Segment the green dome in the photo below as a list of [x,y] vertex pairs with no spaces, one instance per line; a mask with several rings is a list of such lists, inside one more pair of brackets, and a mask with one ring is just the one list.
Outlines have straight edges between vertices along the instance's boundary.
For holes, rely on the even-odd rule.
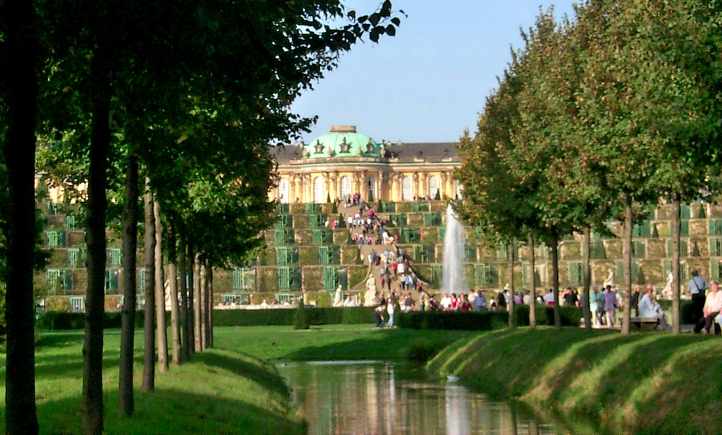
[[332,126],[329,132],[315,139],[310,144],[304,144],[303,157],[308,158],[351,157],[381,157],[381,145],[377,143],[370,137],[357,132],[355,126],[341,125],[343,126]]

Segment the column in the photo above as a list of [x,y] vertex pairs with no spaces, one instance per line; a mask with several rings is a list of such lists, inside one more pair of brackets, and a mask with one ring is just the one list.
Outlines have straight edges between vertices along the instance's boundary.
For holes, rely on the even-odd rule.
[[304,198],[303,202],[308,203],[313,201],[313,180],[311,174],[304,174]]
[[378,172],[377,170],[376,183],[376,199],[379,200],[386,200],[386,198],[382,190],[383,186],[383,182],[384,172],[380,170]]
[[446,174],[445,172],[446,178],[445,187],[447,198],[453,199],[455,193],[453,187],[453,177],[451,173],[447,172]]
[[419,185],[419,181],[420,177],[418,172],[414,172],[412,178],[412,199],[414,196],[418,198],[420,196]]
[[427,196],[429,195],[428,186],[428,173],[425,172],[421,174],[420,193],[419,197],[420,196]]
[[369,200],[368,199],[367,178],[367,171],[363,170],[361,176],[360,181],[361,187],[360,185],[360,190],[361,198],[365,201]]
[[326,198],[323,198],[324,201],[330,198],[331,201],[333,201],[333,198],[331,194],[331,184],[330,175],[327,171],[323,174],[324,180],[324,184],[325,188]]
[[335,180],[335,187],[336,197],[340,198],[341,194],[341,179],[342,177],[340,173],[336,172],[334,180]]
[[352,175],[352,190],[351,194],[354,195],[352,194],[360,193],[359,176],[358,172],[353,172]]
[[448,177],[446,173],[442,172],[440,175],[441,185],[439,186],[441,193],[442,200],[448,198],[447,187],[447,181]]

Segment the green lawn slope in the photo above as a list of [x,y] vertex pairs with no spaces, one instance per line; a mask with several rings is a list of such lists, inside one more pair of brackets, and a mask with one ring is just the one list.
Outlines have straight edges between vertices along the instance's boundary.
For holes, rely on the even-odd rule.
[[[104,371],[105,431],[114,434],[169,433],[179,434],[186,433],[299,434],[305,433],[305,425],[289,408],[287,387],[273,367],[253,357],[228,350],[210,350],[194,356],[192,361],[163,374],[157,373],[155,393],[144,393],[139,390],[142,368],[142,335],[136,335],[135,397],[136,411],[132,418],[124,418],[119,414],[117,389],[118,377],[119,339],[118,331],[107,331],[105,336]],[[42,334],[36,356],[38,417],[42,433],[81,433],[82,331]],[[2,360],[0,406],[0,432],[4,432],[4,400],[5,354],[0,354]]]
[[582,329],[518,328],[479,334],[460,340],[447,347],[427,364],[428,369],[443,376],[455,375],[496,397],[516,397],[546,413],[550,411],[564,418],[575,431],[618,433],[663,433],[676,434],[699,433],[722,434],[722,340],[717,337],[704,337],[655,333],[641,333],[628,336],[607,332],[588,333]]
[[216,347],[245,353],[266,360],[294,360],[298,361],[319,360],[392,360],[418,359],[419,355],[427,355],[438,352],[457,339],[470,336],[472,332],[462,331],[395,329],[377,328],[370,325],[337,325],[314,326],[306,330],[296,330],[291,326],[216,327],[214,343]]

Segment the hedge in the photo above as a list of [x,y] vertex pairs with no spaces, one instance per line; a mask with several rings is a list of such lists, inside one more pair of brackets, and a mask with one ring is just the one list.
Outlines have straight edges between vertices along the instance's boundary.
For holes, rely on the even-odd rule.
[[[489,330],[503,328],[508,324],[508,313],[504,311],[460,312],[450,312],[434,311],[432,312],[419,312],[403,313],[399,316],[398,323],[400,328],[421,329],[473,330]],[[560,314],[562,326],[579,326],[581,318],[581,310],[575,307],[560,307]],[[536,311],[537,325],[554,325],[554,313],[551,307],[537,307]],[[524,305],[514,307],[518,326],[525,326],[529,325],[529,307]]]
[[[40,329],[51,330],[60,330],[83,329],[85,326],[85,313],[54,311],[49,311],[40,315],[36,322],[36,327]],[[121,312],[104,312],[103,328],[121,328]],[[142,329],[144,321],[144,311],[137,311],[135,317],[135,326]]]
[[[214,326],[245,326],[268,325],[294,325],[296,309],[260,309],[258,310],[214,310],[213,316]],[[374,322],[373,307],[339,307],[337,308],[306,308],[304,312],[308,323],[312,325],[327,324],[361,324]]]
[[[214,326],[245,326],[268,325],[294,325],[296,309],[259,309],[257,310],[214,310],[213,315]],[[315,325],[324,324],[361,324],[374,322],[373,308],[367,307],[347,307],[343,308],[306,308],[305,311],[309,324]],[[38,318],[37,328],[47,330],[61,330],[80,329],[84,328],[85,313],[56,312],[51,311],[45,313]],[[105,312],[104,317],[104,328],[121,328],[121,312]],[[143,328],[144,313],[141,311],[136,313],[135,322],[137,328]]]

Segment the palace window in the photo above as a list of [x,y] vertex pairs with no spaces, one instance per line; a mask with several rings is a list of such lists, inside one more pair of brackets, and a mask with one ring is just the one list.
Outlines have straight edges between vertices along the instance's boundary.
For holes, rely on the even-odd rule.
[[289,183],[287,178],[282,178],[280,179],[278,189],[279,201],[284,204],[289,202],[288,195],[289,197]]
[[429,183],[428,188],[429,196],[433,199],[437,198],[441,199],[441,193],[440,189],[441,183],[440,177],[436,175],[430,177],[428,183]]
[[405,175],[402,180],[402,201],[411,201],[413,198],[413,181],[411,175]]
[[327,196],[326,192],[325,179],[320,176],[315,178],[313,183],[314,189],[314,202],[318,204],[326,203]]
[[346,199],[348,197],[353,193],[352,191],[352,187],[351,178],[348,176],[343,176],[341,179],[341,195],[342,199]]

